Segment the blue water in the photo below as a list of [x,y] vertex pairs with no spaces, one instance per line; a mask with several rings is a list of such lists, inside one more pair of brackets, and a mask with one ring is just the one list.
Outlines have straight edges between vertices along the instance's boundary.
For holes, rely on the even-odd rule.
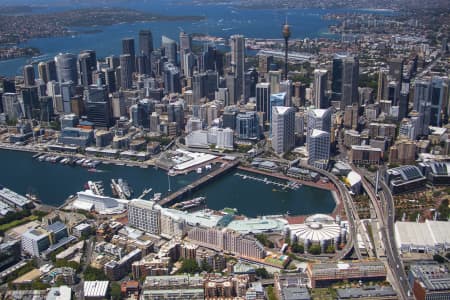
[[[133,1],[114,1],[108,2],[107,7],[121,7],[165,15],[184,15],[205,16],[205,20],[197,22],[145,22],[120,24],[86,28],[70,28],[76,31],[81,32],[94,29],[103,30],[98,33],[86,33],[73,36],[50,38],[32,39],[20,45],[39,48],[46,57],[50,58],[61,52],[68,52],[77,53],[82,50],[89,49],[95,49],[99,58],[114,54],[121,54],[121,39],[125,37],[133,37],[137,40],[139,29],[152,29],[155,46],[159,46],[162,34],[177,40],[181,29],[188,33],[202,33],[227,38],[233,34],[242,34],[248,37],[259,38],[281,38],[281,28],[287,18],[290,25],[293,39],[326,37],[331,38],[337,37],[328,33],[328,26],[335,23],[330,20],[323,20],[322,16],[328,13],[336,13],[349,12],[355,10],[332,9],[258,9],[254,10],[248,9],[241,9],[221,4],[207,5],[190,5],[188,0],[183,0],[185,4],[175,3],[163,0],[141,1],[131,0]],[[30,58],[21,58],[8,61],[0,61],[0,75],[9,76],[21,74],[23,65],[30,62]],[[102,6],[104,3],[92,4],[87,2],[82,4],[63,4],[39,7],[34,13],[41,13],[66,10],[76,8],[87,8],[95,6]],[[392,14],[392,12],[379,12],[370,11],[371,13]],[[45,4],[38,1],[40,5]]]
[[[281,26],[285,21],[286,15],[292,27],[292,38],[317,37],[327,37],[327,27],[334,22],[320,19],[323,15],[333,11],[314,9],[291,9],[287,11],[282,9],[258,10],[239,9],[224,5],[216,5],[198,6],[174,4],[167,1],[157,0],[155,1],[138,1],[116,2],[107,5],[127,8],[167,15],[186,15],[205,16],[206,20],[198,22],[145,22],[130,24],[120,24],[109,26],[102,26],[91,28],[71,28],[77,31],[85,31],[91,29],[98,29],[103,31],[99,33],[88,33],[65,37],[32,39],[19,46],[30,46],[39,48],[49,58],[61,52],[71,52],[76,53],[85,49],[93,49],[97,51],[98,57],[104,57],[113,54],[120,54],[121,48],[121,39],[125,37],[137,37],[139,29],[152,29],[155,46],[160,46],[161,35],[165,35],[177,40],[181,29],[189,33],[203,33],[226,38],[233,34],[243,34],[249,37],[272,38],[281,38]],[[22,58],[13,60],[0,62],[0,75],[13,76],[21,73],[21,67],[28,62],[31,58]],[[40,13],[75,8],[87,8],[88,4],[73,6],[54,6],[37,9],[36,13]]]
[[[32,158],[32,154],[28,153],[0,150],[0,184],[9,188],[23,195],[30,192],[38,195],[44,204],[60,206],[68,196],[84,189],[84,185],[88,180],[103,181],[106,194],[111,195],[110,183],[113,178],[122,178],[126,180],[135,192],[135,198],[145,189],[150,187],[154,190],[145,199],[149,198],[156,192],[168,195],[169,179],[165,171],[150,168],[146,169],[112,165],[100,165],[98,169],[102,172],[93,173],[82,167],[72,167],[64,165],[38,161]],[[240,213],[250,217],[261,215],[283,214],[287,212],[293,215],[321,213],[331,213],[336,206],[331,192],[307,186],[303,186],[296,190],[283,190],[277,186],[247,179],[245,181],[235,173],[246,173],[242,171],[234,171],[229,174],[224,175],[190,195],[186,198],[206,196],[208,208],[220,210],[226,207],[237,208]],[[205,174],[190,173],[169,178],[172,191],[176,191],[197,179]],[[273,179],[278,182],[284,182],[283,180]]]

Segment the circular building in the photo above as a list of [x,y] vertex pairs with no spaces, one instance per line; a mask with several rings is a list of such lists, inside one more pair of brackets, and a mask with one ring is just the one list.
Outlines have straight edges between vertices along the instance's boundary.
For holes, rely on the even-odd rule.
[[307,218],[303,224],[293,224],[289,225],[290,236],[292,241],[296,241],[304,244],[306,250],[312,245],[320,245],[323,253],[329,245],[337,246],[345,237],[342,235],[346,233],[342,229],[331,216],[322,214],[315,214]]

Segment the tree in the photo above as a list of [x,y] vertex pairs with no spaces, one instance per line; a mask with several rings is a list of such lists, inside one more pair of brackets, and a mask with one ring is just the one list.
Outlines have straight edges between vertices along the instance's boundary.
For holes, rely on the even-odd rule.
[[439,263],[445,263],[446,259],[445,261],[445,258],[440,255],[436,254],[434,255],[433,256],[433,260]]
[[270,278],[270,275],[267,270],[263,267],[264,268],[259,268],[255,270],[256,272],[256,276],[261,277],[259,278],[265,279]]
[[267,235],[263,234],[256,234],[255,237],[259,242],[265,246],[270,248],[274,248],[274,243],[268,239]]
[[101,269],[93,268],[95,267],[88,266],[85,271],[84,274],[84,280],[88,281],[103,280],[109,280]]
[[122,299],[121,291],[121,287],[119,283],[115,282],[112,282],[110,286],[110,292],[109,290],[110,295],[113,300],[118,300]]
[[305,245],[296,243],[294,244],[293,244],[291,248],[292,252],[297,253],[299,253],[303,254],[304,252],[304,246]]
[[326,249],[325,252],[329,254],[334,253],[335,251],[335,247],[333,245],[329,245]]
[[55,261],[55,266],[59,268],[64,267],[69,267],[77,271],[81,270],[80,269],[80,265],[77,262],[73,261],[69,261],[65,259],[60,259]]
[[31,285],[32,289],[37,290],[44,290],[50,288],[50,285],[49,284],[45,284],[41,281],[40,280],[37,280],[33,281]]
[[321,254],[321,250],[320,245],[313,245],[309,247],[308,252],[313,255],[317,255]]
[[184,273],[193,274],[198,273],[202,271],[195,259],[185,259],[182,261],[182,265],[178,271],[178,272],[182,274]]
[[200,267],[202,270],[207,272],[210,273],[214,271],[213,267],[209,264],[208,263],[206,260],[202,260],[200,266]]
[[267,289],[267,296],[268,300],[277,300],[277,296],[276,296],[274,291],[273,286],[269,286]]

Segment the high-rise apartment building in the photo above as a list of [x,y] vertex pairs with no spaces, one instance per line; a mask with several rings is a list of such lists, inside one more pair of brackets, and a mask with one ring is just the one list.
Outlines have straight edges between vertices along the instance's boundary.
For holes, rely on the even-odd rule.
[[[77,56],[73,54],[69,53],[60,54],[55,57],[55,64],[57,76],[59,82],[67,82],[71,81],[75,83],[78,82],[77,61]],[[49,70],[51,73],[50,69]]]
[[268,120],[270,105],[270,99],[271,91],[270,84],[268,83],[258,83],[256,86],[256,111],[259,112],[263,113],[263,120],[264,124]]
[[325,109],[329,107],[328,100],[325,93],[326,92],[328,71],[323,69],[318,69],[314,70],[314,99],[313,103],[315,107],[316,108],[321,109]]
[[330,155],[330,134],[331,133],[316,129],[313,129],[309,135],[308,139],[308,143],[307,145],[309,158],[307,163],[315,167],[324,169],[327,167]]
[[272,134],[272,147],[277,154],[282,154],[288,152],[294,148],[295,144],[295,109],[291,107],[278,106],[274,106],[272,109],[271,134]]
[[149,233],[154,234],[160,234],[161,230],[161,207],[153,201],[149,201],[136,199],[132,200],[128,203],[128,221],[130,226],[134,227]]

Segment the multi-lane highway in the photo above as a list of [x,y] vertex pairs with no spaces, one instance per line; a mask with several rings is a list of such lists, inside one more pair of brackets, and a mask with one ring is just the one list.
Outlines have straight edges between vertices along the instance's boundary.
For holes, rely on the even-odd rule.
[[381,237],[385,247],[387,261],[387,265],[391,272],[394,286],[398,291],[400,299],[414,299],[411,295],[411,290],[407,278],[395,241],[394,227],[395,215],[395,208],[392,195],[388,187],[383,180],[379,180],[379,186],[381,189],[377,194],[375,191],[376,182],[372,175],[352,165],[353,170],[357,172],[361,175],[363,186],[370,198],[378,219],[380,226]]

